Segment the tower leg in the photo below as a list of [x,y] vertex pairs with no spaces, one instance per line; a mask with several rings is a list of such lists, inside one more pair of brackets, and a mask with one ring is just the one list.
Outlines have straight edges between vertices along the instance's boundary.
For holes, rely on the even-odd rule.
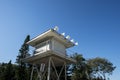
[[51,63],[51,57],[49,58],[48,67],[48,71],[47,80],[50,80],[50,75]]
[[65,65],[65,80],[67,80],[67,76],[66,73],[67,75],[66,66],[66,62],[64,63]]
[[30,79],[31,80],[32,80],[33,74],[34,66],[33,64],[32,69]]

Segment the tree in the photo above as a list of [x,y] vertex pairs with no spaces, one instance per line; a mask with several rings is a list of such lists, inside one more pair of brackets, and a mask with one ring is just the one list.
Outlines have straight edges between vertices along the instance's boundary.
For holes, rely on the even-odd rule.
[[1,64],[0,65],[0,79],[3,80],[4,80],[4,75],[7,63],[3,63]]
[[11,59],[8,63],[2,63],[0,66],[0,80],[16,80],[15,71],[16,70],[15,65],[11,63]]
[[112,73],[116,67],[114,66],[113,65],[111,62],[104,58],[102,58],[96,57],[98,58],[89,59],[87,62],[87,64],[91,67],[92,73],[91,73],[94,77],[101,78],[105,80],[106,80],[106,74],[107,74],[111,75]]
[[24,41],[24,42],[19,51],[19,53],[17,57],[16,62],[18,63],[17,74],[18,80],[24,80],[22,79],[27,80],[29,79],[28,74],[27,67],[26,69],[27,65],[26,63],[21,60],[25,58],[30,54],[28,54],[29,50],[29,45],[25,43],[27,43],[30,39],[30,37],[28,34],[26,38]]
[[11,65],[11,60],[10,60],[6,67],[6,68],[4,72],[4,80],[15,80],[15,71],[12,64]]
[[88,73],[88,68],[85,61],[86,61],[84,57],[83,59],[83,56],[80,54],[76,53],[74,54],[73,54],[72,58],[76,60],[76,63],[71,65],[70,68],[71,66],[70,70],[72,75],[71,79],[72,77],[72,80],[83,80],[81,79],[85,80],[88,80],[88,75],[87,71]]
[[76,60],[76,63],[71,65],[70,65],[69,69],[70,68],[69,70],[71,75],[72,80],[106,80],[106,75],[108,75],[106,74],[111,75],[114,70],[116,67],[114,66],[113,65],[111,62],[104,58],[98,58],[100,57],[94,58],[87,60],[80,54],[74,53],[76,54],[73,54],[72,58]]
[[29,45],[25,43],[27,43],[30,39],[30,36],[28,34],[26,38],[24,41],[24,42],[19,51],[19,53],[17,57],[16,62],[17,63],[20,65],[25,65],[21,63],[25,63],[21,61],[23,60],[22,59],[26,58],[29,54],[28,55],[29,49]]

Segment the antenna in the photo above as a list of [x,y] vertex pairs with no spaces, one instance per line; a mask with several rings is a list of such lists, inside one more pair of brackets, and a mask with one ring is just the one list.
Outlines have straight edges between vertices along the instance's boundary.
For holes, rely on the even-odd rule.
[[75,44],[77,47],[78,43],[78,42],[76,42]]
[[54,29],[56,31],[60,30],[59,29],[58,26],[55,26]]
[[74,39],[69,40],[74,43]]
[[65,36],[65,33],[61,33],[61,35]]
[[68,35],[65,37],[68,39],[70,39],[70,36]]

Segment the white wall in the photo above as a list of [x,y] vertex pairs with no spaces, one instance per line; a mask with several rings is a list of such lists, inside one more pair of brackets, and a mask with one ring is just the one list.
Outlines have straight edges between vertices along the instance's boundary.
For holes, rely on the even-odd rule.
[[53,46],[52,47],[53,51],[57,52],[57,53],[65,55],[66,53],[66,51],[65,46],[56,40],[54,39],[55,40],[51,40],[53,41],[52,44]]

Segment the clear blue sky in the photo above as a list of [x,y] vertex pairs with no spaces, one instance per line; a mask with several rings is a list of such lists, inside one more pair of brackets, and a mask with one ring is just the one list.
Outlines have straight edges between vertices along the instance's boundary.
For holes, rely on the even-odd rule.
[[14,63],[17,55],[18,55],[18,51],[20,48],[27,34],[31,35],[31,39],[32,38],[38,35],[44,31],[54,27],[55,25],[59,26],[59,32],[66,32],[66,34],[68,34],[77,41],[79,42],[79,45],[72,48],[72,52],[73,51],[83,54],[84,57],[88,59],[88,58],[101,57],[106,58],[110,61],[117,67],[112,76],[111,75],[111,80],[119,80],[120,72],[120,0],[0,0],[0,46],[1,44],[0,51],[0,62],[7,62],[11,59]]

